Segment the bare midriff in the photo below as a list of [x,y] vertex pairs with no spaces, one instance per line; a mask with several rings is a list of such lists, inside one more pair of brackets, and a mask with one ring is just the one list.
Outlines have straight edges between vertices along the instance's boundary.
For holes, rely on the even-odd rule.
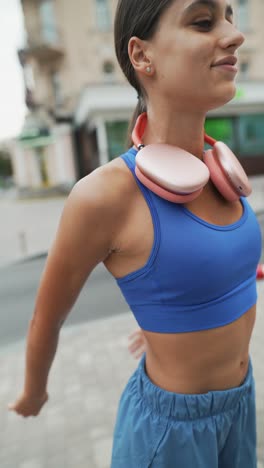
[[172,392],[187,394],[201,394],[209,391],[230,389],[241,385],[247,374],[249,362],[249,344],[256,317],[256,305],[234,322],[225,326],[209,330],[185,333],[167,334],[143,331],[147,341],[146,364],[146,372],[151,381],[159,387]]

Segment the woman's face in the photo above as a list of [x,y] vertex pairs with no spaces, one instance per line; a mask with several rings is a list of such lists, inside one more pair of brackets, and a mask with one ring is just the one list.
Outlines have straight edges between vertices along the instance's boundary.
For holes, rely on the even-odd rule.
[[[176,0],[161,17],[158,29],[154,36],[149,43],[150,60],[153,64],[154,70],[148,94],[149,92],[160,93],[170,102],[176,101],[177,107],[187,110],[187,108],[205,111],[223,105],[235,96],[235,82],[236,72],[235,61],[236,51],[244,43],[244,36],[236,29],[231,5],[224,0]],[[215,64],[223,59],[226,64],[220,66]],[[148,81],[145,87],[148,88]]]

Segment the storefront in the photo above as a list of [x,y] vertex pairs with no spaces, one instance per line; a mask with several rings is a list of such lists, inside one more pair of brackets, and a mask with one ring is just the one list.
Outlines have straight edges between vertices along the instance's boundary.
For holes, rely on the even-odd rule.
[[51,125],[41,117],[31,112],[27,117],[22,131],[18,138],[13,142],[12,155],[12,163],[15,183],[21,194],[23,191],[32,192],[42,190],[43,192],[50,191],[55,189],[59,190],[68,191],[77,180],[77,175],[75,163],[74,149],[72,139],[72,129],[70,124],[57,125],[53,124]]

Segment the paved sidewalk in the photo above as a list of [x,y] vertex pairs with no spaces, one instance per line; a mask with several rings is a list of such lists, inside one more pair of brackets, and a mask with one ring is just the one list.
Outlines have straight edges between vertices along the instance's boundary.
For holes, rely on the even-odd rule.
[[[0,423],[0,468],[109,468],[113,427],[119,398],[124,385],[137,364],[127,352],[127,336],[136,326],[131,313],[125,313],[109,319],[99,320],[87,324],[63,328],[58,351],[50,376],[49,388],[50,399],[38,418],[23,419],[6,410],[6,405],[16,397],[21,388],[23,380],[23,360],[24,344],[20,343],[9,348],[0,349],[0,364],[1,372],[0,395],[1,414]],[[259,299],[258,316],[251,347],[257,390],[258,434],[258,447],[259,461],[264,465],[264,351],[263,344],[264,322],[264,282],[260,282],[258,287],[259,291]]]

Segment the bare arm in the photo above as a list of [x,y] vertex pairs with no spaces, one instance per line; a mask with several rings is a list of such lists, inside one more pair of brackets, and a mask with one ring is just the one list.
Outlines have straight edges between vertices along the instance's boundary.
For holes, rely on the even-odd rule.
[[[95,266],[105,259],[114,248],[113,242],[119,212],[117,201],[120,197],[118,183],[115,176],[105,173],[103,169],[99,169],[78,183],[72,191],[66,203],[55,240],[47,259],[37,295],[34,313],[29,328],[27,340],[25,380],[23,396],[10,408],[24,415],[37,414],[47,398],[47,384],[48,376],[56,351],[61,327],[77,298],[85,281]],[[30,402],[36,402],[36,409],[27,409]]]

